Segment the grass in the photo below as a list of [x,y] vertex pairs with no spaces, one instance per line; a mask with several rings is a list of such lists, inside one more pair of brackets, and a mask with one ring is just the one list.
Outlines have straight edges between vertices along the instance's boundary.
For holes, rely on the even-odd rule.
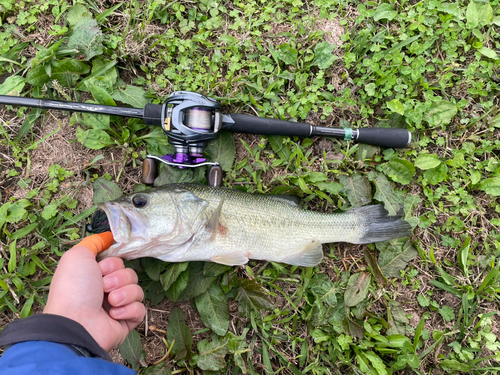
[[[497,373],[500,369],[499,299],[500,225],[500,113],[498,109],[500,1],[363,2],[322,0],[242,1],[130,1],[107,7],[99,1],[0,0],[0,94],[5,94],[135,106],[161,102],[174,90],[194,91],[218,98],[225,111],[310,122],[320,126],[403,127],[413,132],[413,146],[402,151],[330,140],[224,135],[207,148],[207,154],[225,165],[225,185],[252,192],[299,195],[309,208],[327,212],[380,201],[389,209],[401,204],[414,230],[412,238],[365,246],[333,245],[325,249],[325,260],[315,268],[300,268],[254,261],[242,268],[200,263],[167,264],[147,258],[130,262],[146,292],[150,322],[131,334],[119,351],[127,363],[142,374],[198,373],[371,374]],[[139,121],[91,115],[51,113],[23,108],[2,108],[0,124],[0,255],[0,323],[40,311],[59,256],[81,238],[96,201],[139,188],[139,165],[147,153],[162,155],[170,151],[166,136]],[[183,171],[164,168],[158,182],[204,181],[204,170]]]

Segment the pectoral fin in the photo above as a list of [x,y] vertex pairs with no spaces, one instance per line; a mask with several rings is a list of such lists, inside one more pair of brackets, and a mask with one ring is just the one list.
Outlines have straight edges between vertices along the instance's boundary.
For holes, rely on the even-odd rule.
[[224,201],[224,197],[223,196],[219,203],[206,227],[207,231],[207,232],[211,233],[211,240],[214,240],[216,235],[219,222]]
[[306,267],[314,266],[318,264],[322,261],[323,257],[323,253],[321,241],[313,240],[308,244],[307,244],[301,252],[292,256],[285,258],[280,261],[283,263]]
[[233,252],[233,253],[215,256],[210,259],[213,262],[231,266],[240,265],[246,264],[247,263],[249,259],[240,252]]

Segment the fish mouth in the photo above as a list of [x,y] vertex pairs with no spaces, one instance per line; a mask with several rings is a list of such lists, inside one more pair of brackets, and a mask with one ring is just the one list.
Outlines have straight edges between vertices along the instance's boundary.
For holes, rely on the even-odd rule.
[[146,240],[147,234],[148,221],[147,217],[135,211],[126,208],[115,202],[106,202],[98,205],[98,209],[102,210],[107,216],[110,229],[113,235],[114,241],[113,245],[107,250],[99,254],[99,259],[103,259],[107,257],[119,255],[120,249],[129,242],[137,240]]

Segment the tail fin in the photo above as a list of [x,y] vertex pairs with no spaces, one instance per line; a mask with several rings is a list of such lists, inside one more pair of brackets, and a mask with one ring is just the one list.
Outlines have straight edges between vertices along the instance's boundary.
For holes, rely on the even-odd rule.
[[410,236],[412,233],[412,227],[408,222],[402,219],[403,210],[401,208],[396,216],[389,216],[387,212],[382,205],[370,205],[349,210],[361,217],[361,226],[364,227],[364,234],[358,241],[352,243],[361,244],[370,243],[395,239]]

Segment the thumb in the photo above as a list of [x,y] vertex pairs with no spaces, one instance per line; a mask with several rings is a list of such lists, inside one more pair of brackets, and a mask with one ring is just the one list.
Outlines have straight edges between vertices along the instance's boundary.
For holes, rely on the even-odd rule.
[[100,253],[109,248],[113,243],[113,234],[109,231],[105,232],[91,235],[85,238],[79,243],[74,247],[79,246],[84,247],[88,249],[96,256]]

